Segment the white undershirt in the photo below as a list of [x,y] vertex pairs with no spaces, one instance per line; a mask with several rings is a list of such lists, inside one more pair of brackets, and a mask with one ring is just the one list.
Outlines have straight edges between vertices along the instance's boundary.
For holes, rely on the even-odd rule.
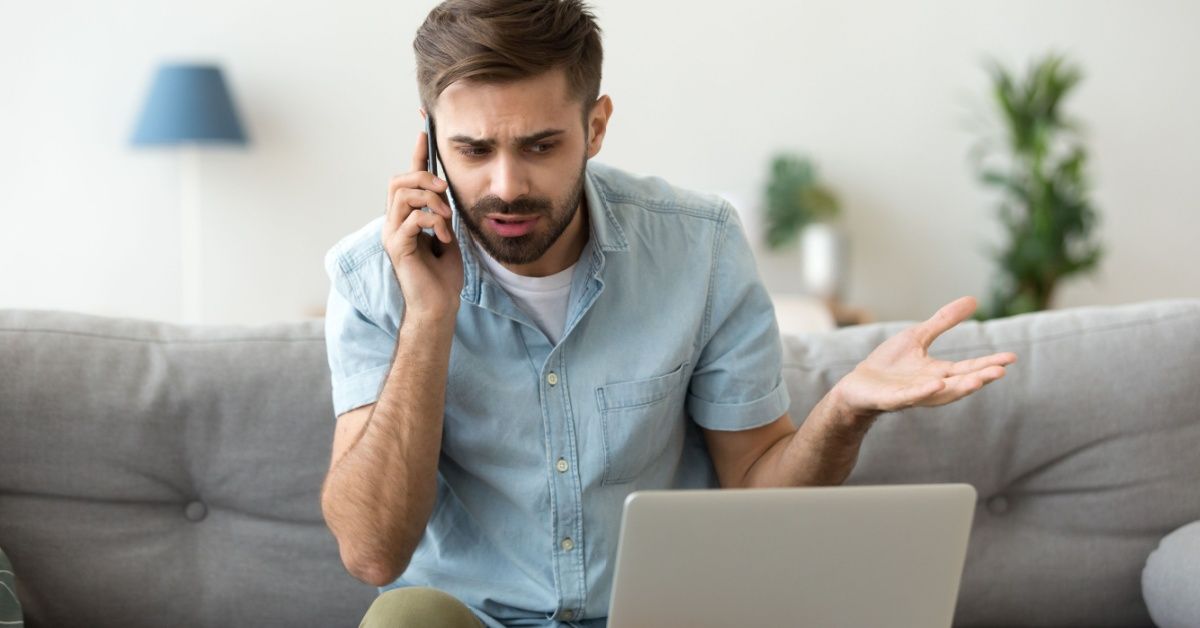
[[480,245],[475,248],[493,276],[522,310],[531,317],[535,323],[556,346],[564,330],[573,273],[576,263],[557,273],[543,277],[531,277],[514,273],[492,257]]

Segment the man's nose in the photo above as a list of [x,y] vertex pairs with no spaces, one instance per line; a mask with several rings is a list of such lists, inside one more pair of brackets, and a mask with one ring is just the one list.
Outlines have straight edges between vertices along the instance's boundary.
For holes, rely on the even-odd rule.
[[506,202],[510,203],[520,197],[529,193],[528,178],[518,159],[507,155],[500,155],[495,164],[495,169],[492,176],[491,193]]

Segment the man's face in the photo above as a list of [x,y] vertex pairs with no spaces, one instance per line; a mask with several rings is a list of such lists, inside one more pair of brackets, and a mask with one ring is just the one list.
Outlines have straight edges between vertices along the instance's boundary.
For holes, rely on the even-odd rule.
[[556,70],[538,76],[501,84],[487,84],[459,81],[450,85],[438,98],[434,114],[440,156],[463,223],[475,239],[494,259],[507,264],[527,264],[540,258],[561,236],[575,215],[581,201],[588,150],[580,102],[568,97],[566,73]]

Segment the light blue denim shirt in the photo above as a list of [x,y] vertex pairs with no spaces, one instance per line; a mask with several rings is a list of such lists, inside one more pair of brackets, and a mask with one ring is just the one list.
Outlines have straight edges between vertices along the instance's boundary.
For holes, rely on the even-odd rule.
[[[640,177],[590,160],[585,185],[590,236],[574,271],[565,330],[555,346],[489,274],[455,210],[454,231],[461,245],[465,279],[450,356],[436,501],[423,538],[401,578],[379,590],[418,585],[440,588],[467,603],[487,626],[605,626],[624,499],[638,489],[719,487],[699,426],[716,430],[743,430],[771,423],[786,412],[790,401],[781,376],[781,344],[773,306],[759,277],[752,252],[734,208],[719,197],[680,189],[656,177]],[[392,357],[404,306],[391,261],[380,241],[383,215],[338,241],[324,257],[331,283],[325,326],[335,416],[377,400]]]

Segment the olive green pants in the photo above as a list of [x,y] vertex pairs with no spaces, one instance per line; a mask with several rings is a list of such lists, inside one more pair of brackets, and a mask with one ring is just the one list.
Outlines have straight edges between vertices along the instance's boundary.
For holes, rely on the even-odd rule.
[[466,605],[450,594],[437,589],[425,587],[403,587],[386,591],[377,597],[364,616],[359,628],[422,628],[426,627],[463,628],[481,628],[483,624]]
[[20,603],[16,594],[16,581],[11,564],[4,552],[0,549],[0,624],[7,628],[18,628],[24,625]]

